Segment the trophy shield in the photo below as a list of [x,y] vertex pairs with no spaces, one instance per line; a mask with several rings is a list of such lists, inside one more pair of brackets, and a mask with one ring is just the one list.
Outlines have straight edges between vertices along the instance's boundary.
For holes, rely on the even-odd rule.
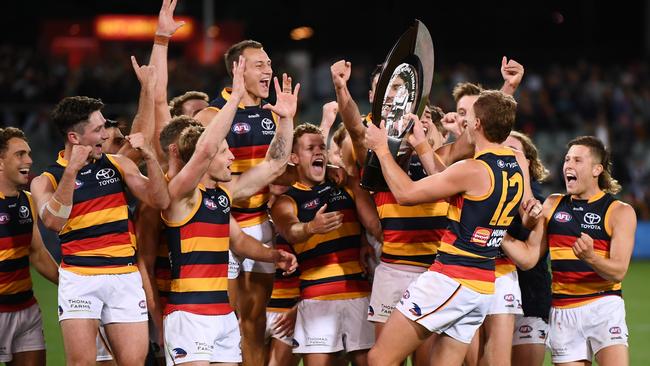
[[[396,161],[404,171],[408,172],[409,164],[412,150],[408,143],[406,138],[413,128],[413,122],[403,117],[407,114],[412,113],[421,117],[429,97],[434,69],[434,49],[430,33],[424,24],[419,20],[415,20],[414,24],[403,34],[390,51],[384,63],[377,83],[375,97],[373,101],[371,118],[373,123],[378,127],[383,119],[387,130],[389,150]],[[382,174],[379,160],[373,151],[368,150],[361,178],[361,187],[371,191],[389,191],[388,187]]]

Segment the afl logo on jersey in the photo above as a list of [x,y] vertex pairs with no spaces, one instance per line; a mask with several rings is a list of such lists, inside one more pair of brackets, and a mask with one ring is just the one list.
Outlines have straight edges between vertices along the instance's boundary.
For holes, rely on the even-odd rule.
[[83,182],[79,180],[75,180],[75,186],[74,188],[75,190],[83,186],[84,183]]
[[554,220],[561,223],[565,223],[568,222],[572,220],[572,216],[568,213],[563,211],[560,211],[554,214]]
[[314,209],[318,207],[320,203],[320,199],[316,198],[312,200],[307,202],[302,205],[302,208],[305,209],[309,210]]
[[266,130],[268,131],[273,129],[274,125],[273,121],[272,120],[268,118],[264,118],[261,122],[261,126]]
[[0,213],[0,224],[5,225],[3,224],[7,224],[10,220],[10,215],[7,213]]
[[249,124],[242,122],[237,122],[239,123],[235,123],[232,127],[232,132],[236,134],[245,134],[249,132],[250,132],[251,128]]
[[217,206],[214,201],[208,198],[205,198],[204,200],[204,204],[209,210],[213,210],[217,209]]

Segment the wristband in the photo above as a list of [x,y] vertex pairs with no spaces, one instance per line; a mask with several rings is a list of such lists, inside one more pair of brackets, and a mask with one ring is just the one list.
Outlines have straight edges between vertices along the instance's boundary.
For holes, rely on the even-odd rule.
[[168,46],[169,41],[170,37],[164,35],[156,34],[155,33],[154,40],[154,44],[164,46]]
[[52,196],[50,200],[41,209],[43,212],[45,207],[53,215],[59,218],[68,219],[71,213],[72,205],[65,205],[60,202],[53,196]]
[[415,146],[415,149],[418,156],[423,156],[430,153],[433,150],[427,141],[423,141]]

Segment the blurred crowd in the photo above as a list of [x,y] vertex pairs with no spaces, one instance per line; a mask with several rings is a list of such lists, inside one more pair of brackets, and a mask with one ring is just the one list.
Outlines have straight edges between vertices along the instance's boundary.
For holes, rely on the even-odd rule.
[[[536,65],[528,64],[525,59],[516,59],[525,66],[524,80],[516,95],[518,106],[517,128],[531,136],[540,150],[543,160],[551,172],[546,191],[560,191],[563,185],[561,170],[566,142],[577,135],[592,134],[601,138],[613,153],[614,175],[623,185],[622,199],[633,204],[640,219],[650,220],[650,168],[650,135],[650,70],[647,62],[632,62],[610,66],[603,66],[583,61],[571,63]],[[136,111],[139,87],[128,57],[133,53],[144,63],[148,59],[145,48],[132,50],[121,44],[110,44],[102,48],[101,55],[86,57],[79,67],[72,69],[64,58],[53,57],[34,48],[0,45],[0,125],[21,127],[30,139],[35,162],[33,174],[39,173],[58,148],[55,132],[49,125],[49,111],[63,96],[84,95],[100,98],[107,104],[105,116],[128,123]],[[336,59],[304,59],[304,53],[289,53],[275,54],[269,49],[275,73],[288,72],[306,86],[301,92],[298,121],[319,122],[322,104],[334,99],[329,68]],[[228,81],[222,61],[215,65],[203,65],[179,52],[171,52],[169,62],[169,96],[173,97],[189,90],[203,91],[213,97]],[[446,111],[452,111],[455,104],[451,95],[452,86],[461,81],[479,82],[486,87],[499,88],[502,82],[499,67],[499,59],[492,65],[475,65],[467,64],[437,65],[430,100]],[[364,113],[369,111],[368,97],[369,77],[375,64],[356,60],[354,55],[344,55],[353,62],[353,71],[349,86]],[[297,71],[294,65],[304,65]]]

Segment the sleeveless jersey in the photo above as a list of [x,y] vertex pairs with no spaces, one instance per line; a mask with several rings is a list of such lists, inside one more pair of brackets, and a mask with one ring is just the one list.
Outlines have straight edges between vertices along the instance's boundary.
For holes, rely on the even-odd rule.
[[589,200],[581,200],[565,195],[558,199],[551,216],[547,223],[548,242],[551,260],[552,278],[552,306],[563,308],[580,306],[604,296],[613,295],[622,296],[621,283],[612,282],[601,277],[587,264],[576,257],[571,248],[582,232],[588,234],[593,240],[594,250],[598,256],[609,258],[611,234],[608,215],[612,204],[616,201],[614,197],[601,191]]
[[[276,269],[272,293],[267,306],[267,311],[274,312],[284,312],[290,310],[298,301],[300,297],[300,284],[299,271],[296,271],[287,276],[283,275],[284,270]],[[290,253],[294,253],[291,246],[284,238],[279,235],[276,235],[275,249],[281,249]]]
[[[373,196],[381,223],[384,236],[384,241],[382,246],[381,261],[388,263],[417,266],[427,268],[433,263],[442,237],[447,227],[447,212],[449,205],[446,200],[412,206],[403,206],[398,204],[393,194],[389,192],[376,192]],[[427,176],[418,157],[412,155],[408,173],[412,180],[419,180]]]
[[[134,227],[128,205],[127,190],[122,170],[112,155],[102,154],[101,157],[84,166],[77,174],[73,196],[73,207],[69,217],[59,234],[62,255],[61,268],[82,275],[119,274],[137,272],[135,255],[136,243]],[[61,152],[55,164],[47,168],[43,174],[49,179],[55,190],[68,163]]]
[[495,262],[501,242],[517,211],[524,191],[523,175],[512,150],[508,148],[487,149],[477,153],[474,159],[485,165],[491,180],[491,190],[483,196],[472,196],[465,194],[458,194],[450,198],[448,211],[449,229],[443,237],[436,261],[430,269],[444,274],[472,290],[485,294],[494,294]]
[[183,222],[169,222],[163,218],[165,225],[164,233],[169,249],[171,268],[171,282],[169,294],[164,314],[179,310],[201,315],[223,315],[234,311],[229,304],[227,291],[228,255],[230,232],[230,195],[221,187],[207,189],[203,185],[199,185],[200,195],[192,211]]
[[294,210],[300,222],[308,222],[312,220],[317,212],[324,204],[328,205],[326,212],[340,211],[344,216],[342,227],[324,234],[314,234],[307,241],[299,243],[292,243],[301,271],[300,276],[301,298],[306,299],[331,300],[351,299],[367,296],[370,290],[369,282],[364,278],[362,269],[359,262],[361,241],[360,234],[361,228],[357,217],[353,194],[346,189],[342,189],[328,181],[312,187],[297,183],[284,194],[294,200],[295,205]]
[[29,257],[33,228],[33,205],[30,194],[25,191],[20,191],[17,197],[7,197],[0,193],[0,312],[13,312],[25,309],[36,303],[36,299],[33,296]]
[[[263,101],[260,106],[247,106],[239,105],[232,123],[231,129],[226,138],[230,149],[236,159],[231,166],[232,174],[238,175],[258,164],[264,159],[270,144],[276,132],[276,117],[271,111],[261,108],[267,102]],[[253,226],[268,221],[267,206],[270,196],[268,186],[264,188],[242,203],[232,206],[232,214],[242,228]],[[221,91],[221,95],[211,102],[209,107],[218,111],[224,106],[230,97],[231,89],[227,88]]]

